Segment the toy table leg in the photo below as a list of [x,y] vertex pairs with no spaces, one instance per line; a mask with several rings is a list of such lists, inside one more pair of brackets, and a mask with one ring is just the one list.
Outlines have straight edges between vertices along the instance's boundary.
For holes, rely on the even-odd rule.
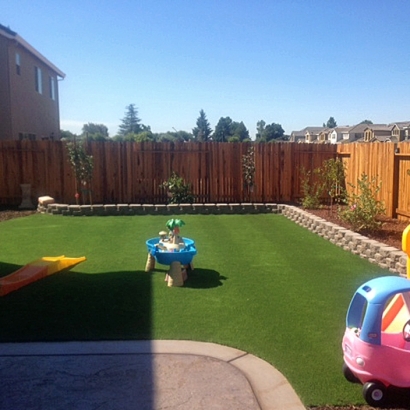
[[155,259],[149,252],[148,255],[146,264],[145,271],[145,272],[149,272],[153,270],[155,267]]
[[168,287],[172,287],[174,286],[178,287],[183,286],[184,281],[183,279],[181,266],[180,262],[176,261],[175,261],[171,263],[169,272],[168,273]]

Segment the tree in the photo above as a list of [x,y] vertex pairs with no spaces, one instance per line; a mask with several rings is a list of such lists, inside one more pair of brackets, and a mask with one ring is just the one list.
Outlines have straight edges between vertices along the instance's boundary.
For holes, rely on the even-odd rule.
[[83,125],[82,130],[82,136],[85,137],[90,140],[101,141],[103,141],[109,138],[108,129],[105,125],[101,124],[89,123]]
[[362,124],[372,125],[374,123],[370,120],[366,120],[368,119],[364,120],[361,122],[359,123]]
[[256,139],[257,140],[262,138],[265,128],[266,122],[262,120],[261,120],[257,122],[257,132],[255,137]]
[[78,139],[79,136],[78,135],[71,132],[72,131],[64,130],[60,130],[61,139],[64,140],[68,141],[72,141]]
[[256,135],[256,141],[259,142],[268,142],[272,141],[283,140],[284,138],[284,131],[281,125],[279,124],[274,123],[266,125],[264,125],[264,121],[260,121],[258,122],[261,133],[260,135],[259,131]]
[[243,122],[233,122],[232,125],[232,136],[227,140],[230,142],[241,142],[248,141],[250,140],[249,133],[248,129],[246,127]]
[[197,125],[192,131],[195,140],[199,142],[209,141],[208,140],[210,139],[210,135],[212,132],[212,128],[211,130],[210,125],[206,117],[206,115],[203,109],[200,110],[200,115],[197,120],[196,125]]
[[215,128],[212,139],[217,142],[227,142],[229,138],[233,135],[233,126],[232,128],[233,123],[231,118],[229,117],[221,117],[218,122]]
[[326,124],[327,125],[323,124],[323,126],[329,128],[333,128],[337,127],[337,123],[334,118],[335,117],[330,117]]
[[119,127],[118,135],[124,136],[130,133],[138,134],[140,132],[144,131],[143,126],[140,125],[140,118],[138,118],[138,111],[135,107],[135,104],[131,104],[126,107],[126,111],[125,116],[122,120],[122,122]]

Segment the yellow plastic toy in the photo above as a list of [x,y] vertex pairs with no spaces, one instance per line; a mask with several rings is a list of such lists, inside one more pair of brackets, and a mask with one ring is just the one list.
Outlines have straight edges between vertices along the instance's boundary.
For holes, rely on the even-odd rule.
[[56,257],[44,257],[28,264],[16,271],[0,279],[0,296],[3,296],[24,286],[60,271],[70,268],[86,260],[86,257],[72,258],[68,258],[63,255]]
[[408,225],[404,230],[402,236],[402,249],[407,255],[408,256],[406,268],[407,275],[407,279],[410,279],[410,225]]

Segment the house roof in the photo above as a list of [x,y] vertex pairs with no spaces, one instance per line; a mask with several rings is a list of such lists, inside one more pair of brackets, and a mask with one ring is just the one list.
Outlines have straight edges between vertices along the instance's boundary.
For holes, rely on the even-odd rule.
[[390,123],[389,126],[393,126],[396,125],[401,129],[410,127],[410,121],[405,121],[403,122],[398,122]]
[[348,126],[340,126],[333,128],[331,132],[334,130],[338,133],[348,132],[352,127]]
[[15,32],[11,30],[11,29],[0,24],[0,35],[16,42],[36,57],[56,73],[59,77],[64,78],[65,74],[52,63],[38,51],[33,47],[25,40]]
[[385,125],[387,124],[371,124],[366,127],[366,128],[370,129],[374,131],[391,131],[391,130],[393,126]]
[[365,129],[370,125],[365,123],[360,123],[350,128],[349,132],[352,133],[363,133]]

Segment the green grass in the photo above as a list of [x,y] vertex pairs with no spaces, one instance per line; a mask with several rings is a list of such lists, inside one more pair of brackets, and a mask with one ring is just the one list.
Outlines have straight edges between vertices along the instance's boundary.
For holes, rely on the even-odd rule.
[[341,340],[344,331],[346,310],[353,293],[360,284],[373,277],[389,273],[339,248],[279,215],[226,215],[222,216],[186,215],[182,217],[186,224],[182,229],[182,235],[195,239],[198,253],[194,260],[195,269],[183,288],[168,288],[164,280],[165,266],[158,265],[153,273],[144,273],[147,254],[145,241],[165,228],[166,216],[114,217],[65,217],[36,214],[30,217],[11,220],[0,224],[0,275],[4,275],[39,257],[63,255],[72,257],[87,256],[87,261],[76,266],[73,270],[56,274],[0,298],[0,341],[155,339],[186,339],[219,343],[247,351],[271,363],[288,378],[306,406],[329,404],[338,405],[363,403],[360,387],[346,382],[341,372],[342,362]]

